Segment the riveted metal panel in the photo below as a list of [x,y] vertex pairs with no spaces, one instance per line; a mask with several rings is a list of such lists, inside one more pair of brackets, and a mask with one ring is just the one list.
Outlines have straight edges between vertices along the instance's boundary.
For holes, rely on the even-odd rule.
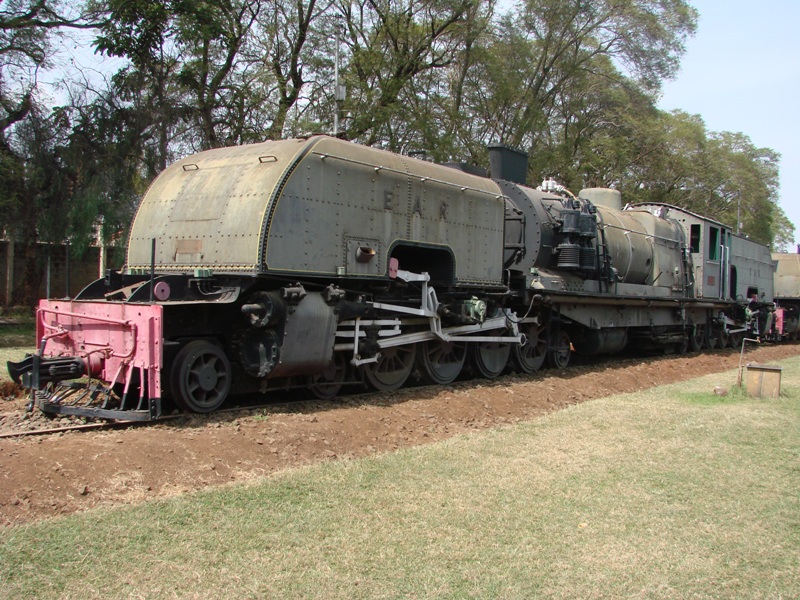
[[636,204],[632,210],[645,210],[656,215],[665,214],[680,225],[684,232],[684,242],[690,251],[692,272],[690,278],[693,282],[694,296],[698,298],[717,299],[725,299],[729,297],[731,256],[730,249],[731,229],[716,221],[681,208],[661,203]]
[[[685,271],[683,259],[683,249],[686,245],[685,234],[682,226],[673,216],[667,206],[652,210],[633,208],[617,213],[624,215],[630,220],[638,222],[650,248],[648,253],[639,252],[636,257],[648,273],[645,283],[651,286],[668,288],[678,294],[683,294],[685,285]],[[601,208],[597,210],[605,216],[611,209]],[[634,235],[632,231],[629,235]]]
[[[442,248],[445,256],[455,256],[455,279],[461,283],[500,284],[502,277],[504,202],[498,187],[493,181],[427,162],[322,136],[304,155],[286,182],[269,220],[264,258],[268,271],[302,273],[317,275],[387,276],[390,249],[405,245]],[[352,240],[375,240],[382,251],[376,258],[380,263],[376,270],[366,269],[349,254],[358,250]]]
[[128,267],[134,269],[150,269],[151,239],[156,238],[156,270],[188,272],[198,268],[220,272],[257,271],[259,263],[263,223],[273,196],[298,156],[308,144],[308,140],[288,140],[212,150],[193,155],[173,164],[156,179],[142,200],[132,227],[128,250]]
[[781,299],[786,298],[795,300],[800,299],[800,254],[772,253],[771,257],[777,264],[777,270],[775,278],[775,297]]
[[[739,300],[748,299],[751,292],[757,292],[760,301],[770,301],[775,298],[776,266],[768,247],[738,235],[732,235],[731,240],[731,270],[735,269],[736,275],[735,279],[736,289],[730,290],[731,298]],[[733,277],[731,277],[731,287],[733,287]]]
[[365,239],[347,239],[345,249],[344,264],[346,264],[346,271],[350,274],[380,275],[384,272],[382,270],[383,258],[383,250],[379,241],[374,239]]
[[145,377],[147,394],[151,398],[161,398],[161,372],[163,365],[163,307],[157,304],[151,305],[104,302],[90,302],[63,300],[41,300],[37,313],[37,339],[41,347],[42,336],[63,330],[63,334],[50,337],[47,342],[45,356],[50,357],[66,356],[81,357],[87,365],[97,363],[99,371],[96,375],[107,383],[122,382],[130,378],[133,370],[139,370]]

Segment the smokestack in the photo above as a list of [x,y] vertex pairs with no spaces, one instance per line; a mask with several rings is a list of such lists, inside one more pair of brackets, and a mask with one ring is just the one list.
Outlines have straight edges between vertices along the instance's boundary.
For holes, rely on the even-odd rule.
[[494,179],[500,179],[514,183],[525,185],[527,176],[528,154],[522,151],[503,145],[488,146],[491,176]]

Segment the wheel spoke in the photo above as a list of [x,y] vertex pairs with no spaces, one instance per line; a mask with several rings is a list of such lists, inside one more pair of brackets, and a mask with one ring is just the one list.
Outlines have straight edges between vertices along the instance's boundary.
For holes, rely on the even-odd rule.
[[[482,376],[491,379],[495,378],[501,374],[505,368],[508,362],[511,351],[511,345],[506,343],[494,342],[482,342],[473,345],[472,357],[472,361],[475,367]],[[501,335],[503,331],[494,331],[492,335]]]
[[458,377],[464,365],[466,357],[466,345],[462,343],[447,342],[436,340],[431,340],[424,343],[418,357],[423,379],[428,383],[444,385],[450,383]]
[[697,352],[703,349],[706,345],[706,330],[705,325],[699,324],[695,324],[692,328],[690,339],[690,348],[692,352]]
[[555,338],[553,346],[548,352],[548,363],[555,368],[562,369],[568,366],[571,356],[571,351],[569,335],[564,331],[562,330],[558,332]]
[[363,366],[363,372],[368,383],[378,391],[389,391],[398,389],[406,382],[413,368],[416,352],[416,345],[385,348],[381,351],[382,357],[377,363],[370,363]]
[[545,326],[534,323],[525,323],[520,328],[521,332],[525,334],[526,338],[526,342],[521,345],[516,344],[512,346],[512,356],[517,367],[524,373],[532,373],[538,370],[543,364],[545,360],[547,352],[547,332]]
[[171,372],[171,391],[176,403],[183,408],[195,412],[211,412],[220,406],[226,398],[231,386],[231,367],[226,355],[220,347],[207,341],[198,340],[188,343],[176,356]]

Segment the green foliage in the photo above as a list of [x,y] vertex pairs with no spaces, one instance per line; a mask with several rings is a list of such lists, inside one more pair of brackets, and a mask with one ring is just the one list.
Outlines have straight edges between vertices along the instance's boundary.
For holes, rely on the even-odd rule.
[[771,149],[755,147],[747,135],[727,132],[717,133],[708,132],[700,116],[676,111],[672,113],[658,112],[654,121],[642,123],[642,128],[629,131],[628,143],[647,149],[627,173],[623,173],[617,183],[628,201],[663,202],[686,208],[735,227],[739,218],[741,232],[756,241],[769,245],[780,235],[784,236],[792,229],[778,205],[778,164],[780,156]]
[[441,70],[443,75],[454,63],[454,57],[463,47],[466,39],[474,35],[468,23],[486,23],[485,11],[491,11],[494,3],[489,1],[482,9],[469,0],[405,0],[401,2],[371,2],[372,12],[356,11],[353,4],[343,4],[346,32],[345,39],[350,57],[345,76],[350,92],[347,107],[354,115],[347,129],[347,137],[371,144],[384,140],[390,148],[399,149],[407,144],[408,138],[399,131],[407,123],[407,119],[397,119],[398,112],[404,113],[403,102],[410,90],[421,91],[414,83],[427,79],[430,84],[440,80],[430,73]]
[[140,68],[155,63],[161,59],[160,51],[163,45],[171,12],[172,4],[158,0],[108,0],[102,8],[109,16],[95,42],[95,46],[99,52],[113,56],[129,58],[133,64]]

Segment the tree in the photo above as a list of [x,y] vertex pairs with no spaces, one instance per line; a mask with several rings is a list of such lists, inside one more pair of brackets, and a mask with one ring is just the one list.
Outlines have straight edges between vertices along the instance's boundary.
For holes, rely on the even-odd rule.
[[94,27],[93,16],[74,7],[63,8],[54,0],[8,0],[0,11],[0,198],[0,225],[9,237],[18,244],[25,259],[24,275],[13,293],[14,301],[29,304],[35,300],[41,268],[37,263],[34,249],[38,238],[49,239],[62,233],[62,224],[57,217],[70,189],[58,169],[57,143],[64,130],[57,116],[47,114],[48,110],[36,94],[39,71],[47,66],[52,49],[51,38],[61,30]]
[[96,40],[99,52],[131,59],[131,67],[119,77],[128,79],[125,86],[131,91],[130,102],[149,96],[158,133],[159,171],[165,168],[173,151],[194,151],[253,140],[255,136],[247,132],[252,113],[258,110],[263,100],[250,73],[256,60],[245,52],[262,5],[262,0],[222,0],[217,2],[178,0],[159,2],[148,0],[106,0],[105,8],[109,16]]
[[[290,110],[296,106],[308,84],[313,84],[308,98],[320,98],[317,103],[327,105],[323,90],[331,84],[324,80],[324,73],[331,69],[321,53],[331,54],[330,33],[338,28],[339,24],[326,15],[332,5],[331,0],[319,3],[315,0],[292,2],[276,2],[274,9],[262,22],[263,30],[267,34],[260,39],[266,59],[268,76],[261,80],[273,89],[266,95],[275,98],[272,119],[265,136],[270,139],[281,139],[286,128]],[[323,78],[323,82],[314,84],[316,78]],[[322,29],[327,25],[327,35]]]
[[628,201],[663,202],[685,208],[727,224],[736,230],[739,219],[741,233],[758,242],[770,245],[776,240],[786,240],[793,229],[779,205],[779,155],[771,149],[755,147],[746,134],[726,132],[717,133],[708,132],[701,116],[675,111],[670,113],[658,112],[655,120],[637,135],[647,138],[648,153],[620,178],[619,187]]
[[355,2],[342,2],[339,6],[345,19],[345,41],[351,58],[345,74],[350,92],[347,105],[353,116],[347,128],[347,137],[371,145],[389,138],[391,123],[403,91],[424,73],[449,66],[456,50],[462,43],[466,23],[474,3],[470,0],[404,0],[400,2],[385,0],[359,0]]
[[118,97],[113,88],[87,102],[74,100],[72,105],[58,110],[69,123],[69,132],[59,151],[62,159],[61,168],[71,176],[72,184],[69,206],[66,212],[70,235],[79,251],[88,246],[100,216],[103,238],[107,240],[127,231],[139,199],[151,179],[152,160],[148,160],[147,114],[135,105],[130,105]]
[[149,111],[151,124],[141,123],[142,135],[148,129],[155,143],[150,149],[149,175],[153,177],[168,166],[172,159],[170,146],[177,121],[179,117],[174,82],[178,62],[171,52],[167,41],[170,35],[170,8],[167,3],[148,0],[107,0],[99,5],[107,16],[94,43],[96,49],[99,53],[129,59],[130,66],[125,67],[112,78],[112,83],[120,100]]
[[624,67],[631,75],[639,88],[652,93],[658,90],[661,80],[674,74],[684,47],[684,40],[695,31],[697,14],[684,0],[629,0],[621,2],[609,0],[588,2],[584,0],[527,0],[519,13],[507,15],[498,25],[495,42],[487,46],[483,58],[468,81],[472,107],[476,115],[487,127],[482,133],[484,143],[499,142],[535,151],[561,135],[562,131],[553,120],[560,107],[569,105],[565,100],[589,74],[595,74],[598,81],[606,79],[610,85],[616,85],[626,77],[616,66]]
[[778,213],[779,167],[780,155],[771,149],[755,147],[749,137],[741,133],[722,132],[710,135],[710,159],[716,167],[715,172],[716,179],[711,179],[712,191],[710,206],[719,220],[736,226],[737,220],[741,223],[741,232],[755,241],[768,245],[773,244],[779,219]]
[[199,2],[183,0],[176,3],[179,12],[175,23],[176,43],[182,46],[182,64],[176,79],[184,95],[181,113],[193,127],[196,150],[241,143],[249,112],[258,106],[260,94],[247,86],[249,64],[241,55],[247,36],[261,9],[261,0],[217,0],[213,2]]
[[401,90],[394,115],[387,125],[387,130],[391,133],[388,146],[402,152],[420,151],[436,162],[465,161],[484,165],[487,161],[486,147],[472,134],[477,122],[471,118],[469,104],[465,92],[467,78],[474,67],[481,59],[482,48],[490,41],[495,13],[495,2],[471,3],[467,9],[464,19],[453,25],[450,35],[452,39],[448,64],[441,67],[429,69],[417,75]]
[[[756,240],[784,244],[792,237],[791,225],[777,203],[778,156],[769,149],[757,148],[742,134],[708,132],[699,116],[658,111],[654,102],[662,81],[675,73],[685,39],[695,31],[698,13],[684,0],[524,0],[500,15],[495,0],[89,0],[91,4],[61,5],[54,0],[9,0],[0,14],[0,225],[26,244],[72,236],[77,247],[87,244],[97,216],[102,216],[107,235],[127,226],[137,199],[152,179],[177,157],[202,149],[332,130],[333,114],[342,108],[343,137],[405,153],[421,153],[438,162],[461,160],[486,165],[486,145],[501,142],[530,152],[529,181],[553,175],[574,190],[586,186],[616,186],[629,201],[666,201],[735,225],[738,205],[744,232]],[[54,36],[68,28],[92,28],[98,53],[126,59],[125,65],[94,88],[88,81],[73,84],[69,105],[52,109],[37,93],[38,74],[55,52]],[[341,105],[333,92],[335,32],[341,36],[341,78],[349,93]]]

